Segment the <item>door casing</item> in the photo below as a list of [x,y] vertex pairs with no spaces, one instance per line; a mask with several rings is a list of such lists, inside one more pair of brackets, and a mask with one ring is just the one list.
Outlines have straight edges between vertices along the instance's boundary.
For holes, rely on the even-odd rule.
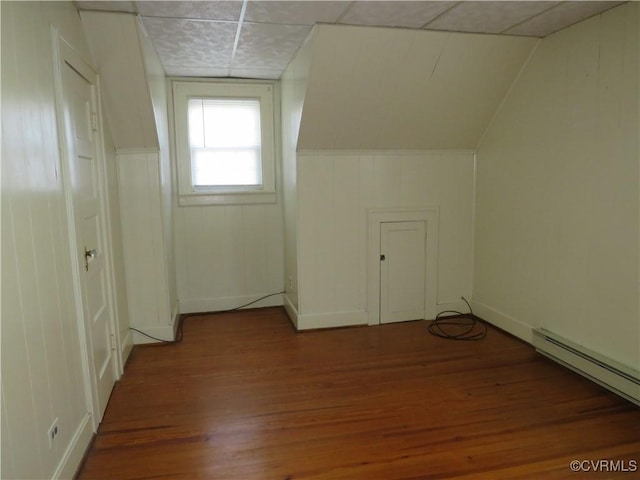
[[74,298],[79,338],[85,396],[87,409],[91,414],[94,432],[97,431],[103,409],[99,406],[96,373],[91,366],[92,350],[91,332],[84,314],[81,272],[85,267],[79,260],[77,253],[82,246],[78,245],[69,159],[71,149],[68,143],[64,110],[65,105],[62,73],[66,63],[83,76],[95,79],[92,84],[95,92],[96,114],[96,139],[97,183],[100,194],[99,208],[103,224],[101,239],[105,254],[106,298],[110,312],[108,323],[113,340],[111,366],[114,382],[122,375],[122,363],[114,297],[112,253],[108,217],[108,206],[106,200],[106,170],[102,132],[99,88],[99,76],[89,62],[64,40],[56,28],[52,27],[52,43],[54,55],[54,76],[56,103],[56,114],[60,152],[60,168],[65,199],[69,245],[71,256]]

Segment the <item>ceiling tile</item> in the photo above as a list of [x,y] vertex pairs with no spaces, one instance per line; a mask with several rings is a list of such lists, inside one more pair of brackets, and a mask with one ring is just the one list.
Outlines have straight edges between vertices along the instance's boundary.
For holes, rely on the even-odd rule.
[[312,27],[302,26],[267,24],[250,24],[243,24],[236,52],[231,65],[232,69],[245,68],[274,69],[283,70],[310,32]]
[[[228,21],[238,21],[242,5],[242,1],[138,1],[136,4],[139,12],[142,16],[157,17],[167,17],[191,19],[206,19]],[[87,2],[90,3],[100,3],[98,2]]]
[[349,5],[349,2],[341,1],[252,1],[248,2],[244,18],[245,21],[260,23],[269,23],[303,25],[312,25],[316,23],[333,23],[339,18]]
[[136,13],[137,11],[133,1],[94,1],[76,1],[75,3],[80,10],[89,10],[104,11],[119,12]]
[[232,69],[230,75],[231,77],[238,78],[265,79],[279,79],[282,74],[282,69],[245,69],[240,68],[236,69]]
[[445,1],[359,1],[353,4],[338,23],[344,24],[378,26],[402,27],[419,28],[435,18],[443,12],[455,5],[456,2]]
[[213,78],[222,77],[229,77],[229,68],[196,67],[189,67],[169,65],[164,67],[166,75],[171,76],[198,77],[209,77]]
[[557,6],[521,24],[507,30],[503,33],[518,35],[530,35],[543,37],[580,21],[624,2],[592,1],[568,1],[561,3]]
[[488,33],[499,33],[526,20],[531,17],[551,8],[561,2],[555,1],[466,1],[458,4],[428,24],[425,28],[432,30],[443,30]]
[[143,17],[143,22],[151,40],[164,66],[171,65],[181,65],[187,67],[226,67],[231,57],[237,24],[194,20]]

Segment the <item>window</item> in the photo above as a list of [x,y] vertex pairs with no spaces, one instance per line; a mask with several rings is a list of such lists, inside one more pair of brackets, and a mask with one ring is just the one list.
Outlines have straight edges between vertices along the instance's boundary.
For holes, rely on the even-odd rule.
[[271,84],[247,84],[174,81],[173,88],[179,201],[180,205],[275,203],[273,88]]

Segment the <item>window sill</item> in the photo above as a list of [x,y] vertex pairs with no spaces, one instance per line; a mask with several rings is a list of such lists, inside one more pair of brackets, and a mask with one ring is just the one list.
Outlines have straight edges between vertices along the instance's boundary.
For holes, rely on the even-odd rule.
[[195,206],[218,205],[240,205],[263,204],[273,204],[277,203],[276,192],[269,192],[259,191],[261,192],[215,193],[200,193],[178,196],[178,206]]

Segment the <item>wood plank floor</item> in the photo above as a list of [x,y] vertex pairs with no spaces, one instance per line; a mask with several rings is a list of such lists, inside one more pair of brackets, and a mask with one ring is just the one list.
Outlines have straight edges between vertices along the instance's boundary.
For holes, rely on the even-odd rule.
[[574,460],[612,460],[611,469],[631,469],[640,462],[640,409],[592,383],[536,354],[531,347],[491,327],[485,340],[474,342],[451,342],[427,334],[425,321],[386,325],[296,333],[281,307],[188,318],[184,326],[184,340],[177,345],[135,347],[121,381],[116,386],[99,432],[79,474],[79,479],[280,479],[401,479],[640,478],[639,472],[572,473],[569,463]]

